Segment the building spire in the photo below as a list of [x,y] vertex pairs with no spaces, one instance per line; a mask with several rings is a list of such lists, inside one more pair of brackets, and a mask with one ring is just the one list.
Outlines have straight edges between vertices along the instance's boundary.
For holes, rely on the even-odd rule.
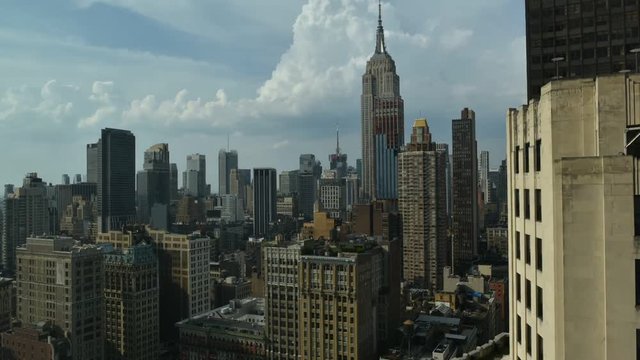
[[378,53],[386,53],[386,49],[384,35],[384,31],[382,23],[382,11],[381,0],[379,0],[378,8],[379,8],[378,24],[377,31],[376,49],[375,52]]
[[336,133],[337,139],[336,150],[336,154],[340,154],[339,137],[339,127],[340,126],[336,125]]

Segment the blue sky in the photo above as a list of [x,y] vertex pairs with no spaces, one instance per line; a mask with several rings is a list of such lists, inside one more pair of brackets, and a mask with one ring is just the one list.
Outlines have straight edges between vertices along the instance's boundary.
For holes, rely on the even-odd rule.
[[[172,160],[182,172],[187,154],[199,152],[207,155],[208,181],[217,189],[217,153],[230,137],[231,147],[238,150],[241,168],[269,166],[282,170],[296,168],[300,153],[313,153],[326,166],[328,154],[334,150],[336,123],[341,128],[341,146],[353,165],[360,154],[360,83],[366,60],[374,50],[377,7],[375,0],[57,0],[4,0],[0,6],[0,169],[0,182],[19,184],[25,173],[35,171],[48,182],[59,183],[62,173],[85,173],[85,144],[97,141],[102,127],[130,128],[136,136],[136,158],[140,165],[144,150],[155,143],[168,142]],[[525,50],[523,2],[510,0],[383,0],[383,16],[388,48],[397,65],[405,107],[405,126],[408,132],[415,117],[427,117],[436,141],[451,143],[451,119],[458,117],[463,106],[476,110],[479,150],[490,150],[492,167],[504,157],[505,116],[507,109],[525,103]]]

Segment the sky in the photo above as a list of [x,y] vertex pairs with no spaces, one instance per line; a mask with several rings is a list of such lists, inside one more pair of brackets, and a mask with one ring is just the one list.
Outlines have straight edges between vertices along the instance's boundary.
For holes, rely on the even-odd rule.
[[[238,149],[240,168],[273,167],[280,171],[298,168],[298,155],[311,152],[328,168],[328,155],[335,151],[336,126],[340,127],[340,145],[352,166],[360,155],[360,103],[361,79],[367,60],[374,52],[378,2],[374,0],[19,0],[3,0],[0,5],[0,179],[0,183],[20,184],[26,172],[37,172],[46,182],[60,183],[62,174],[86,173],[86,144],[98,141],[102,127],[129,129],[136,135],[136,160],[140,171],[144,150],[157,143],[168,143],[172,159],[183,172],[188,154],[198,153],[207,155],[207,182],[217,189],[217,152],[223,148]],[[387,49],[395,61],[405,104],[405,127],[408,133],[415,118],[427,117],[435,141],[451,143],[451,119],[459,118],[461,109],[468,106],[476,111],[478,151],[489,150],[491,166],[496,168],[505,155],[505,117],[508,108],[522,105],[526,99],[525,33],[523,1],[508,0],[384,0],[382,6]]]

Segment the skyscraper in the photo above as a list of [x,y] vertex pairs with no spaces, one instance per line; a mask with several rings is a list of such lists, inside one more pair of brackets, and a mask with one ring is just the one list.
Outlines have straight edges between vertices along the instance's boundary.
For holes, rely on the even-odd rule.
[[453,155],[452,170],[453,213],[452,217],[454,270],[463,271],[458,267],[468,265],[477,253],[478,227],[478,166],[477,147],[475,129],[475,112],[466,108],[461,111],[461,118],[452,121],[452,151]]
[[86,149],[86,160],[87,164],[86,167],[87,175],[86,173],[87,178],[87,182],[94,183],[98,183],[98,143],[93,143],[91,144],[87,144]]
[[238,169],[238,154],[236,150],[226,151],[223,149],[219,151],[218,161],[219,169],[219,195],[230,194],[230,173],[232,169]]
[[319,211],[327,212],[331,218],[338,219],[347,220],[347,178],[339,178],[336,170],[330,170],[324,172],[322,177],[319,182],[318,200],[319,206]]
[[485,204],[490,202],[489,194],[490,194],[489,190],[490,186],[489,177],[489,151],[481,151],[479,165],[478,177],[479,181],[479,188],[482,193],[482,197]]
[[27,238],[26,243],[16,249],[18,262],[16,288],[17,286],[17,318],[24,324],[34,324],[44,321],[51,321],[64,332],[69,342],[73,360],[100,360],[104,358],[104,295],[103,262],[101,250],[93,245],[78,245],[72,238],[54,237]]
[[37,173],[28,173],[23,181],[23,186],[17,189],[5,199],[2,223],[3,227],[1,248],[2,252],[2,266],[5,271],[12,272],[16,270],[16,255],[15,251],[16,247],[24,244],[28,236],[49,234],[51,229],[50,225],[52,221],[57,221],[56,217],[51,215],[49,211],[49,199],[46,184],[37,175]]
[[61,183],[65,185],[69,185],[70,183],[70,178],[68,174],[63,174],[62,177],[62,181]]
[[130,131],[107,128],[102,130],[100,139],[97,146],[97,175],[98,191],[97,208],[99,231],[103,232],[112,229],[117,229],[128,223],[135,221],[136,214],[135,199],[135,137]]
[[637,238],[640,233],[640,213],[638,184],[640,149],[639,139],[640,75],[619,74],[594,78],[554,81],[543,86],[540,98],[516,109],[510,109],[507,118],[507,135],[509,212],[508,216],[510,299],[510,353],[512,358],[531,359],[579,359],[590,360],[637,359],[639,341],[638,318],[640,302],[640,257]]
[[168,144],[156,144],[145,151],[144,156],[143,171],[137,173],[138,220],[144,224],[149,224],[153,227],[159,229],[167,229],[168,218],[170,199],[170,164]]
[[451,223],[452,205],[452,179],[451,158],[451,154],[449,148],[449,144],[443,143],[437,143],[436,146],[436,150],[444,152],[446,155],[446,176],[447,198],[447,215],[449,224]]
[[426,119],[417,119],[414,124],[410,143],[399,155],[399,209],[403,231],[403,267],[404,279],[407,283],[416,287],[425,288],[436,290],[442,288],[442,270],[447,262],[448,239],[447,234],[448,223],[447,214],[446,170],[447,156],[445,151],[437,150],[433,142],[428,123]]
[[170,166],[170,199],[171,201],[178,200],[178,171],[177,164],[175,163],[171,163]]
[[297,186],[298,194],[298,200],[299,210],[306,220],[313,219],[314,207],[317,197],[317,188],[321,173],[321,167],[315,159],[315,155],[311,154],[301,154],[299,160],[300,166]]
[[105,321],[107,325],[105,329],[105,359],[130,359],[153,360],[157,359],[159,344],[159,298],[158,259],[151,244],[140,243],[125,249],[114,249],[104,255],[104,277]]
[[183,173],[183,186],[185,190],[185,194],[197,197],[204,197],[206,194],[206,159],[205,155],[199,154],[193,154],[187,156],[186,170]]
[[294,194],[298,194],[299,191],[298,186],[300,171],[298,170],[292,170],[290,171],[284,171],[280,173],[279,178],[279,194],[285,196],[290,196]]
[[562,77],[592,77],[596,75],[617,73],[622,70],[637,71],[634,55],[631,51],[640,47],[639,26],[639,18],[640,4],[636,1],[623,0],[599,1],[586,0],[556,1],[526,0],[527,69],[528,99],[540,97],[540,87],[558,75]]
[[251,184],[251,170],[247,169],[231,169],[230,174],[230,195],[236,195],[241,202],[243,209],[248,210],[249,204],[248,200],[251,196],[250,192]]
[[361,99],[362,145],[363,167],[362,181],[363,191],[363,200],[388,199],[397,199],[397,154],[399,149],[404,143],[404,105],[400,92],[400,82],[395,63],[391,56],[387,53],[381,15],[381,6],[379,6],[379,12],[375,53],[367,63],[365,73],[362,78],[363,89]]
[[338,179],[344,178],[347,174],[347,154],[341,153],[339,138],[339,129],[336,130],[336,153],[329,155],[330,166],[330,170],[335,170]]
[[269,236],[270,224],[276,219],[277,209],[277,187],[276,170],[272,168],[255,168],[253,171],[253,213],[254,220],[253,229],[254,236],[259,237]]

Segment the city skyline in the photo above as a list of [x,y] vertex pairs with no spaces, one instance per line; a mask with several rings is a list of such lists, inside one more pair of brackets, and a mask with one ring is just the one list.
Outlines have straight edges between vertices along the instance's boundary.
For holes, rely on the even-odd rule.
[[[55,183],[63,173],[84,173],[84,147],[102,127],[124,128],[136,134],[137,170],[141,169],[142,152],[155,143],[170,143],[173,162],[197,151],[213,158],[229,134],[232,149],[238,149],[241,168],[269,166],[281,171],[294,169],[298,154],[313,153],[324,163],[334,147],[334,124],[340,124],[342,152],[350,154],[351,166],[360,158],[358,84],[366,59],[371,56],[377,12],[376,1],[353,0],[345,2],[309,0],[302,8],[299,3],[280,1],[286,11],[276,14],[259,4],[251,5],[271,15],[264,19],[242,12],[248,5],[224,5],[232,13],[246,17],[248,28],[235,30],[231,24],[224,33],[233,38],[232,45],[209,33],[212,25],[198,19],[191,25],[166,16],[166,7],[151,10],[139,4],[117,6],[116,2],[85,2],[61,5],[48,10],[66,20],[60,21],[16,4],[5,12],[9,18],[0,29],[0,44],[6,45],[14,61],[26,57],[24,44],[16,42],[15,34],[28,41],[29,51],[38,53],[52,50],[39,41],[39,35],[59,46],[44,60],[18,61],[20,69],[29,74],[26,78],[4,73],[0,85],[0,129],[6,134],[27,133],[31,148],[1,160],[0,166],[12,169],[0,178],[1,182],[18,184],[24,173],[37,171],[44,180]],[[398,63],[405,103],[405,136],[409,123],[422,114],[430,120],[436,141],[450,143],[450,120],[461,106],[470,106],[478,112],[480,149],[491,151],[495,168],[504,156],[504,110],[507,104],[524,103],[524,22],[520,15],[522,5],[509,2],[481,3],[453,12],[456,3],[424,4],[413,2],[382,2],[388,48]],[[107,20],[116,16],[124,29],[136,30],[137,35],[128,40],[110,27]],[[55,152],[69,154],[64,168],[56,167],[46,155]],[[266,51],[256,44],[256,33],[264,33],[274,44]],[[488,14],[503,14],[497,24],[484,24],[476,19]],[[8,136],[5,151],[25,142],[25,137]],[[205,52],[197,41],[221,50],[235,46],[223,55]],[[212,163],[207,173],[213,189],[217,189],[216,165]],[[67,64],[83,60],[87,68],[71,74]],[[194,37],[181,47],[176,45],[176,37]],[[223,59],[236,56],[242,50],[249,60]],[[107,64],[119,59],[121,74]],[[186,9],[172,9],[183,17],[193,15]],[[91,20],[106,27],[85,29]],[[45,34],[41,30],[44,25],[59,29]],[[314,77],[323,80],[314,88],[309,87]],[[316,24],[328,19],[333,19],[331,27]],[[308,71],[297,73],[293,70],[304,64]],[[511,28],[507,39],[500,26]],[[302,93],[289,91],[298,84]],[[302,62],[314,56],[318,63]],[[351,25],[346,24],[344,17],[350,17]],[[486,88],[495,89],[487,97]],[[58,48],[70,50],[62,54]],[[161,37],[166,45],[158,44]]]

